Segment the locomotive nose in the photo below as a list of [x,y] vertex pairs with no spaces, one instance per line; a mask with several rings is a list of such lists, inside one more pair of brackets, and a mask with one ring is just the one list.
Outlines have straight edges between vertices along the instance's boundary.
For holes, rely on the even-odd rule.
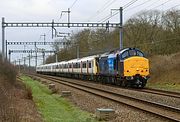
[[144,76],[148,76],[149,74],[149,63],[148,59],[147,59],[143,57],[131,57],[125,60],[124,61],[124,76],[133,76],[137,75]]

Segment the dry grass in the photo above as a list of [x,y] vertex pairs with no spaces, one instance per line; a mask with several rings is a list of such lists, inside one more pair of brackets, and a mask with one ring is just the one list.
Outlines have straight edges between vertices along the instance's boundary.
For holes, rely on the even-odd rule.
[[179,76],[180,72],[180,53],[175,53],[177,54],[167,55],[163,55],[165,56],[160,55],[158,56],[154,56],[150,58],[151,75],[151,80],[149,81],[156,82],[165,82],[180,83],[180,74]]
[[27,98],[31,100],[33,100],[32,91],[30,87],[26,87],[27,94]]
[[1,55],[0,57],[0,122],[40,122],[42,121],[38,113],[37,112],[35,105],[32,100],[32,93],[31,89],[25,87],[25,85],[21,82],[17,80],[16,82],[16,71],[13,65],[6,61],[7,62],[2,62]]
[[14,84],[16,80],[16,77],[17,73],[15,67],[7,61],[3,62],[2,61],[1,57],[0,60],[0,71],[1,79],[5,79],[7,81],[12,84]]

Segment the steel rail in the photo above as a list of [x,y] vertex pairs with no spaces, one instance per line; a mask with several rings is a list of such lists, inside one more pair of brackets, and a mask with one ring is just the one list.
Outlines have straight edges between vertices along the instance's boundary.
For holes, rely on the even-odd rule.
[[142,92],[149,93],[161,95],[170,97],[179,98],[180,98],[180,93],[176,92],[168,91],[156,89],[146,88],[145,89],[137,90],[135,91]]

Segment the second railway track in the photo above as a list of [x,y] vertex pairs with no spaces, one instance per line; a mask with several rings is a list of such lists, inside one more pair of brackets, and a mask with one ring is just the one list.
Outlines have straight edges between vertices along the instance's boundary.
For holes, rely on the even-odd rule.
[[155,89],[147,88],[138,90],[136,90],[140,92],[144,92],[148,93],[161,95],[166,96],[177,98],[180,98],[180,93],[168,91]]

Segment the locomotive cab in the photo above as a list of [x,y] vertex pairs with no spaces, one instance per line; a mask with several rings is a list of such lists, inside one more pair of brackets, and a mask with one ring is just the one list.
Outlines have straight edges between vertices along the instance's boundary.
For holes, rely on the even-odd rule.
[[[141,87],[141,88],[145,86],[148,78],[149,78],[149,61],[144,55],[141,51],[135,48],[127,48],[121,52],[119,56],[120,60],[120,69],[121,76],[123,76],[126,80],[127,81],[126,84],[132,86],[137,87]],[[123,66],[123,70],[122,68]]]

